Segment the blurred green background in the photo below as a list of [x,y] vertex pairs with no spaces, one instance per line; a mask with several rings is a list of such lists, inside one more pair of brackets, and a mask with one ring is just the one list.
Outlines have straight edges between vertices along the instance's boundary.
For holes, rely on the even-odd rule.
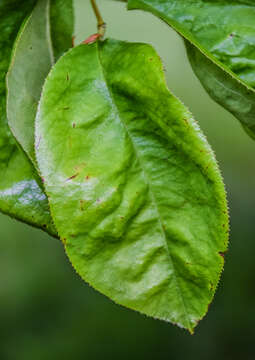
[[[207,316],[198,326],[193,336],[178,328],[166,323],[150,319],[116,305],[81,281],[75,273],[67,259],[60,243],[42,232],[17,222],[3,215],[0,216],[0,360],[32,360],[139,359],[170,359],[175,360],[196,359],[255,360],[255,284],[254,280],[255,268],[255,218],[254,214],[255,202],[255,166],[254,162],[255,144],[243,131],[236,120],[219,106],[211,101],[193,74],[187,59],[181,39],[164,24],[150,15],[140,12],[127,12],[124,4],[106,0],[98,0],[108,26],[107,36],[132,41],[143,41],[153,44],[160,54],[165,65],[169,88],[190,108],[214,149],[226,183],[231,217],[231,231],[229,251],[226,256],[225,269],[216,296]],[[96,31],[96,25],[88,0],[75,0],[76,22],[76,41],[80,42]]]

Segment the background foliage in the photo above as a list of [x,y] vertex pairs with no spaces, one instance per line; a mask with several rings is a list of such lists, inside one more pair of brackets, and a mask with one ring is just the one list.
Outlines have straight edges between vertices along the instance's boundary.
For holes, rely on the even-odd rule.
[[[61,244],[40,231],[18,223],[1,214],[0,221],[0,360],[46,360],[119,359],[190,359],[247,360],[254,359],[255,287],[253,277],[255,270],[254,214],[255,196],[254,192],[255,176],[254,156],[255,144],[242,130],[237,121],[228,113],[210,100],[193,74],[186,58],[184,47],[180,38],[165,25],[151,15],[138,12],[126,12],[123,4],[103,0],[98,1],[108,25],[108,36],[117,37],[124,40],[149,42],[153,44],[161,55],[167,69],[168,86],[191,110],[203,129],[216,152],[226,183],[231,212],[231,232],[229,252],[226,256],[225,270],[215,299],[207,316],[198,327],[194,336],[189,335],[177,328],[165,323],[146,318],[116,305],[90,288],[75,274],[67,261]],[[95,21],[88,1],[75,0],[77,42],[81,41],[95,31]]]

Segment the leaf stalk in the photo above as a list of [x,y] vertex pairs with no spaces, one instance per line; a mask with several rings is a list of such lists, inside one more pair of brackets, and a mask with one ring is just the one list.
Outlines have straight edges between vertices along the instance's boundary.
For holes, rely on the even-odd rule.
[[106,24],[103,19],[100,12],[96,2],[96,0],[91,0],[91,4],[95,15],[97,19],[98,36],[99,34],[100,38],[102,38],[104,37],[106,30]]

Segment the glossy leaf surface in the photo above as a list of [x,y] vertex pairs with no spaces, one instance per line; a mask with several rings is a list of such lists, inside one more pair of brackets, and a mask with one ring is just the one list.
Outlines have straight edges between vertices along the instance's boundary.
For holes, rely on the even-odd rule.
[[31,14],[20,31],[14,46],[11,63],[6,79],[7,89],[7,113],[8,123],[13,134],[29,157],[34,163],[34,123],[36,112],[42,89],[43,83],[53,64],[53,53],[50,35],[50,0],[39,0]]
[[9,65],[12,47],[20,27],[25,18],[32,11],[35,1],[12,1],[1,1],[0,6],[0,29],[1,33],[0,42],[0,137],[0,211],[5,213],[17,219],[28,223],[34,226],[42,228],[54,235],[56,234],[51,220],[49,211],[47,198],[42,190],[41,182],[34,170],[32,165],[23,152],[17,145],[15,140],[8,127],[6,116],[6,95],[5,78]]
[[[241,105],[240,111],[236,110],[236,99],[242,97],[245,104],[253,102],[255,82],[255,4],[253,0],[245,0],[225,1],[213,0],[209,1],[203,0],[128,0],[128,9],[140,9],[148,11],[161,18],[195,46],[197,47],[202,54],[195,55],[196,60],[192,61],[192,66],[206,90],[208,91],[211,97],[233,113],[241,122],[248,131],[252,137],[255,137],[254,129],[255,125],[255,117],[251,118],[251,111],[246,109],[244,114],[243,109],[245,105]],[[214,73],[207,76],[215,83],[216,79],[222,84],[214,90],[214,87],[208,86],[208,78],[204,76],[207,71]],[[221,87],[221,93],[228,94],[226,99],[220,97],[219,88]],[[230,90],[222,91],[224,86]],[[230,104],[232,100],[234,96],[234,105]],[[239,93],[235,96],[232,91]],[[196,53],[194,48],[192,54]],[[200,64],[197,63],[199,57]]]
[[190,113],[167,89],[161,62],[154,50],[148,45],[107,40],[102,42],[76,47],[61,58],[50,73],[45,83],[36,121],[36,155],[39,167],[44,179],[53,218],[72,264],[83,279],[118,303],[154,317],[175,323],[192,331],[199,320],[204,316],[213,297],[223,264],[222,252],[226,251],[228,236],[228,219],[224,188],[213,153]]
[[186,42],[187,53],[192,67],[196,75],[201,82],[204,88],[213,99],[233,114],[238,119],[239,119],[243,127],[250,136],[255,139],[255,92],[252,90],[247,88],[238,82],[229,74],[213,63],[191,44]]

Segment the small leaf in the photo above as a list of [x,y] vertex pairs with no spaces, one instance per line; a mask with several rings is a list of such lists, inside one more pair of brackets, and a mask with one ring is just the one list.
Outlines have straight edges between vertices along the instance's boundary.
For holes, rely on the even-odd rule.
[[17,145],[13,136],[10,132],[7,124],[6,113],[6,95],[5,78],[7,70],[9,66],[12,46],[19,29],[26,16],[30,13],[34,5],[35,1],[12,1],[1,1],[0,6],[0,34],[1,32],[0,42],[0,137],[0,211],[20,220],[45,230],[56,237],[56,232],[50,216],[47,199],[42,189],[41,182],[32,165],[23,152]]
[[223,265],[222,252],[226,251],[228,236],[228,221],[226,201],[223,183],[213,154],[198,126],[182,103],[171,94],[166,86],[162,65],[158,56],[149,45],[107,40],[76,47],[61,58],[50,73],[44,86],[36,121],[36,155],[39,168],[44,178],[53,218],[72,264],[83,279],[118,303],[151,316],[178,324],[192,332],[198,321],[204,316],[213,297]]
[[[255,117],[251,117],[253,106],[248,109],[246,104],[253,104],[255,93],[255,5],[253,0],[217,1],[193,0],[128,0],[128,9],[141,9],[152,13],[162,19],[198,49],[201,53],[189,46],[190,51],[197,58],[194,62],[190,56],[193,68],[209,95],[237,117],[250,135],[255,139]],[[242,97],[245,105],[242,105],[240,111],[236,107],[240,101]],[[209,79],[204,75],[208,71],[213,73],[208,75]],[[210,85],[220,82],[216,88]],[[222,99],[220,92],[227,97]],[[226,90],[222,89],[226,86]]]

